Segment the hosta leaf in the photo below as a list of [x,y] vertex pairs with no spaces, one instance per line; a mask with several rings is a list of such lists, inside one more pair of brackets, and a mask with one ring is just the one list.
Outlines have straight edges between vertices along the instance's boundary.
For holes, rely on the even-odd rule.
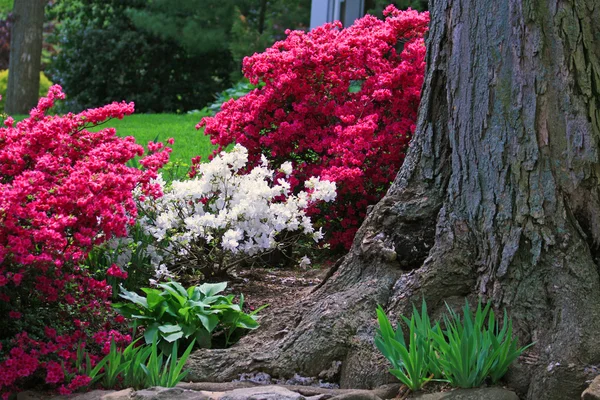
[[196,315],[200,320],[205,329],[210,333],[212,333],[215,328],[218,324],[219,323],[219,319],[216,315],[212,314],[205,315],[203,314],[197,313]]
[[146,298],[143,297],[138,295],[137,293],[128,291],[121,287],[121,291],[119,294],[119,296],[134,303],[147,309],[148,309],[148,304]]
[[245,314],[240,313],[238,316],[238,321],[237,319],[236,327],[253,330],[254,329],[258,328],[259,324],[250,316]]
[[200,291],[206,296],[212,296],[225,290],[227,286],[227,282],[222,282],[218,283],[214,283],[214,284],[209,283],[205,283],[199,286]]
[[155,323],[146,328],[144,335],[145,342],[149,344],[154,342],[157,341],[158,337],[158,328],[159,324]]
[[176,332],[182,331],[181,327],[178,325],[166,324],[158,327],[158,328],[162,333],[166,333],[168,334]]
[[150,309],[154,309],[166,300],[164,298],[159,291],[155,291],[153,292],[147,293],[147,302],[148,306]]
[[163,335],[163,339],[170,343],[174,342],[179,339],[183,337],[183,333],[181,330],[167,335]]

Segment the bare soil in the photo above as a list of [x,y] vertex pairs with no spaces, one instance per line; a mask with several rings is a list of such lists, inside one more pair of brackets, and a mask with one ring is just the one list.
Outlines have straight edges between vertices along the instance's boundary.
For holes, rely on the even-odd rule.
[[328,266],[316,267],[318,268],[302,269],[297,267],[265,268],[261,267],[238,271],[228,283],[227,292],[238,295],[242,293],[245,299],[244,311],[251,312],[264,305],[270,305],[259,313],[262,315],[270,314],[284,307],[290,306],[309,293],[321,282],[329,270]]

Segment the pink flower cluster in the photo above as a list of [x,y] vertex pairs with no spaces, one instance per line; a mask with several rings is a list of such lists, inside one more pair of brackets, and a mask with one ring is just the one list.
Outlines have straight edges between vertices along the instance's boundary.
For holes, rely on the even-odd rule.
[[[110,341],[109,334],[116,321],[112,318],[110,304],[111,286],[94,278],[86,269],[79,266],[93,246],[113,237],[127,235],[127,225],[134,223],[137,212],[131,191],[138,186],[148,195],[160,196],[160,187],[150,181],[157,176],[157,170],[167,163],[171,149],[151,143],[147,156],[140,160],[143,170],[130,167],[125,164],[135,157],[144,155],[144,148],[136,143],[132,137],[120,138],[112,127],[94,131],[89,129],[112,118],[121,118],[134,112],[134,103],[115,103],[80,113],[61,116],[45,115],[57,99],[65,98],[61,88],[56,84],[31,112],[29,117],[16,124],[9,116],[0,130],[0,320],[9,321],[8,329],[3,331],[15,333],[15,327],[28,328],[24,318],[43,309],[45,313],[55,313],[48,319],[52,325],[45,328],[46,340],[30,337],[26,331],[17,332],[15,337],[0,337],[9,347],[0,350],[0,394],[6,395],[15,390],[23,379],[44,371],[46,383],[55,386],[62,384],[60,392],[67,392],[85,384],[86,378],[77,376],[73,368],[78,343],[88,340],[100,354],[106,343],[93,343],[92,337],[105,337]],[[108,274],[125,279],[126,272],[112,268]]]
[[115,277],[121,279],[126,279],[128,275],[127,272],[122,270],[118,265],[114,264],[112,264],[108,269],[106,272],[106,275],[109,276]]
[[400,11],[390,5],[385,11],[386,19],[382,21],[372,16],[365,16],[349,28],[341,29],[341,23],[326,24],[307,33],[299,31],[288,32],[288,37],[260,54],[244,59],[243,73],[252,83],[265,82],[264,86],[239,99],[226,102],[216,116],[203,118],[196,128],[204,126],[213,143],[220,146],[217,151],[234,142],[244,145],[252,156],[251,162],[258,163],[262,152],[276,167],[288,159],[294,162],[293,185],[311,176],[334,181],[338,184],[338,201],[327,207],[322,216],[327,224],[326,230],[333,233],[330,244],[350,247],[353,236],[365,215],[367,207],[381,198],[389,186],[401,164],[415,125],[425,64],[425,49],[423,37],[428,28],[429,14],[412,10]]

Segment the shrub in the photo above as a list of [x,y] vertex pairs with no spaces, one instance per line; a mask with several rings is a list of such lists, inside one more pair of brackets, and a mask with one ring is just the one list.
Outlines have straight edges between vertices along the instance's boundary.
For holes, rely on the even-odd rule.
[[140,326],[144,328],[144,338],[147,344],[157,343],[161,350],[168,355],[171,351],[173,344],[180,342],[186,345],[195,341],[199,347],[211,348],[212,336],[219,331],[225,336],[225,345],[229,344],[232,336],[236,329],[256,329],[258,325],[254,314],[245,314],[242,310],[244,298],[240,296],[240,304],[233,304],[234,295],[219,295],[227,286],[226,282],[213,284],[207,283],[186,289],[176,282],[173,281],[157,285],[163,290],[148,288],[141,289],[146,294],[145,298],[135,293],[122,289],[120,296],[130,302],[112,305],[124,316],[133,320],[134,326]]
[[299,183],[313,175],[338,183],[338,200],[327,207],[324,216],[316,206],[310,212],[321,216],[328,232],[332,232],[331,246],[342,245],[348,248],[369,204],[377,202],[388,188],[403,160],[404,153],[414,129],[423,78],[425,49],[423,38],[429,19],[428,13],[400,11],[391,6],[386,9],[387,18],[382,21],[370,15],[358,20],[352,26],[344,30],[339,23],[326,24],[308,33],[298,31],[288,32],[288,38],[276,43],[264,52],[245,58],[243,72],[252,84],[264,83],[264,87],[256,89],[242,98],[224,103],[221,112],[214,116],[203,118],[196,128],[205,127],[205,134],[210,135],[213,143],[223,147],[235,142],[248,148],[252,165],[258,164],[263,153],[276,168],[291,158],[296,172],[290,180],[293,190],[297,192]]
[[92,247],[114,236],[127,234],[127,225],[133,223],[137,212],[131,191],[138,186],[149,195],[160,195],[159,189],[149,181],[156,177],[156,171],[168,161],[169,149],[158,145],[149,146],[149,154],[140,160],[143,170],[127,167],[128,160],[145,152],[132,138],[118,138],[113,127],[94,132],[88,130],[112,118],[121,118],[133,112],[133,103],[114,103],[103,107],[65,116],[49,116],[45,114],[63,94],[60,86],[55,85],[30,113],[29,117],[16,124],[10,116],[0,134],[0,318],[11,323],[0,326],[0,395],[15,391],[28,379],[56,387],[64,383],[59,390],[66,393],[85,384],[85,379],[73,375],[78,344],[84,341],[93,354],[92,361],[97,360],[97,355],[107,351],[111,340],[126,344],[132,338],[112,329],[122,318],[111,314],[109,300],[112,290],[103,278],[97,279],[81,264]]
[[[226,48],[192,55],[175,41],[136,26],[130,18],[130,11],[143,10],[150,6],[147,0],[90,0],[81,2],[71,1],[57,2],[53,11],[60,22],[53,39],[54,43],[61,50],[52,60],[48,72],[54,81],[61,84],[69,96],[62,106],[70,112],[125,99],[135,102],[137,110],[141,112],[180,112],[201,108],[213,99],[212,94],[227,87],[232,66],[231,56]],[[162,23],[152,24],[164,28]]]
[[[43,72],[40,72],[40,79],[39,98],[43,97],[47,94],[49,89],[53,85]],[[9,70],[2,70],[0,73],[0,94],[4,95],[7,91],[8,81],[8,76]],[[3,96],[0,100],[0,113],[4,113],[5,101],[5,97]]]
[[[304,211],[320,201],[331,201],[336,197],[335,184],[312,177],[305,182],[306,191],[301,191],[294,195],[289,193],[291,186],[286,177],[293,173],[290,162],[282,164],[279,171],[270,170],[266,159],[258,166],[247,170],[248,154],[244,146],[236,145],[230,153],[222,152],[209,163],[195,164],[194,168],[195,177],[186,181],[173,181],[170,187],[164,189],[165,195],[158,199],[146,199],[143,195],[139,207],[143,216],[139,221],[144,230],[155,238],[158,257],[153,257],[158,277],[177,271],[199,271],[206,277],[224,276],[234,267],[263,253],[288,246],[302,237],[319,241],[322,237],[322,230],[315,231],[310,218]],[[166,266],[177,267],[168,271]]]
[[473,317],[467,301],[463,309],[463,318],[447,306],[449,316],[444,316],[444,330],[438,322],[433,327],[428,316],[425,301],[423,301],[421,315],[413,305],[413,314],[410,320],[402,315],[402,320],[409,326],[407,345],[404,339],[404,333],[399,325],[395,332],[382,309],[378,306],[377,313],[379,325],[375,339],[376,346],[394,367],[390,372],[409,388],[414,391],[418,390],[426,383],[435,377],[447,382],[456,387],[468,388],[480,386],[488,376],[494,384],[507,372],[509,365],[533,344],[518,348],[517,339],[512,337],[512,323],[505,312],[501,329],[489,302],[483,309],[480,301]]

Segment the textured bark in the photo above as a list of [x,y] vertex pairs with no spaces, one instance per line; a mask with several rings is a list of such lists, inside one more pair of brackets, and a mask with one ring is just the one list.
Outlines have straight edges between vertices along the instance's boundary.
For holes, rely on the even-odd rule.
[[37,104],[39,91],[43,34],[44,8],[47,0],[15,0],[13,11],[14,21],[11,34],[11,48],[9,64],[9,73],[5,111],[9,114],[26,114]]
[[334,275],[295,308],[284,310],[233,349],[198,352],[192,356],[193,378],[200,380],[229,380],[241,372],[259,370],[288,376],[297,373],[315,376],[337,360],[342,361],[341,387],[372,388],[391,380],[386,364],[373,347],[375,304],[383,304],[391,315],[409,314],[412,303],[424,297],[435,316],[442,312],[444,303],[459,306],[467,299],[490,298],[497,309],[507,308],[522,343],[537,341],[530,354],[511,370],[508,383],[530,399],[576,399],[584,389],[586,367],[600,362],[600,286],[598,262],[600,235],[599,159],[600,109],[600,7],[597,0],[433,0],[430,4],[431,17],[425,83],[416,134],[403,167],[385,198],[371,211],[355,238],[354,245]]

